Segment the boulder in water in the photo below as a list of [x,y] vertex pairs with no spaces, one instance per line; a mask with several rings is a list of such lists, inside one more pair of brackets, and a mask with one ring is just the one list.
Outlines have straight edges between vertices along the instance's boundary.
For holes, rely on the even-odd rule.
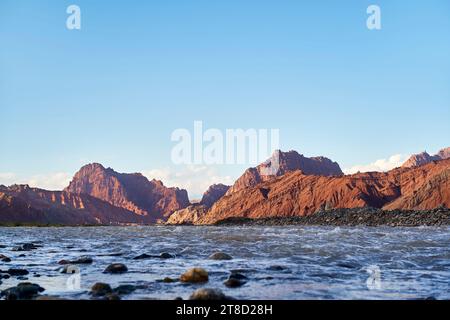
[[209,278],[208,273],[205,269],[201,268],[193,268],[183,273],[185,274],[181,275],[180,280],[181,282],[190,283],[196,283],[207,282]]

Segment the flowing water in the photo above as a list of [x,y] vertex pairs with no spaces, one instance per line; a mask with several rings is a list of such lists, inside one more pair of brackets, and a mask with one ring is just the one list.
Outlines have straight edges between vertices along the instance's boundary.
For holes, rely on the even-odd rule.
[[[46,289],[45,294],[75,299],[89,298],[88,290],[95,282],[107,282],[113,287],[124,284],[136,285],[138,289],[122,299],[172,299],[179,297],[186,299],[198,287],[220,288],[225,294],[238,299],[423,299],[431,297],[438,299],[450,299],[450,227],[435,228],[423,227],[418,228],[360,227],[337,228],[331,227],[179,227],[100,227],[78,228],[0,228],[0,252],[13,260],[9,263],[0,262],[0,269],[23,268],[30,271],[27,281],[39,284]],[[165,283],[158,281],[166,277],[177,278],[188,269],[193,267],[204,267],[209,273],[209,282],[201,285],[184,284],[179,282]],[[60,273],[58,261],[72,259],[87,255],[95,259],[91,265],[79,265],[80,274],[70,275]],[[223,283],[234,268],[249,278],[241,288],[226,288]],[[130,271],[119,275],[109,275],[101,272],[111,263],[124,263]],[[11,251],[12,247],[27,241],[43,245],[36,250],[24,252]],[[142,253],[159,255],[162,251],[176,255],[173,259],[152,258],[144,260],[132,260]],[[229,254],[235,259],[227,261],[208,260],[208,256],[218,250]],[[21,281],[14,277],[2,280],[1,290],[15,285]]]

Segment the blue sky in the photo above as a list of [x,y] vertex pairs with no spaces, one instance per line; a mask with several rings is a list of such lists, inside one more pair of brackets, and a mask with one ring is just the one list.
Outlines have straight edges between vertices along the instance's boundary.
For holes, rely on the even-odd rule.
[[[178,128],[192,129],[194,120],[202,120],[206,128],[280,128],[281,149],[294,149],[309,156],[323,155],[339,162],[342,168],[369,164],[377,160],[426,150],[432,153],[450,145],[450,4],[447,0],[421,1],[263,1],[98,1],[2,0],[0,5],[0,132],[2,139],[0,170],[0,183],[27,182],[43,187],[56,188],[86,162],[99,162],[123,172],[144,171],[170,184],[179,184],[190,189],[191,196],[197,196],[208,183],[218,181],[232,182],[246,166],[220,166],[204,168],[186,168],[172,165],[170,155],[174,143],[170,141],[171,132]],[[382,15],[382,30],[372,32],[366,28],[366,8],[371,4],[380,5]],[[81,9],[82,30],[66,29],[66,7],[76,3]]]

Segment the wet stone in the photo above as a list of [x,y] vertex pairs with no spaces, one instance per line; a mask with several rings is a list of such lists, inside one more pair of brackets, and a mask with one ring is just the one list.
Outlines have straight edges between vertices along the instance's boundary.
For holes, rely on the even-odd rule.
[[221,252],[215,252],[217,253],[213,253],[208,259],[213,260],[232,260],[233,258],[229,255],[225,253]]
[[212,300],[218,301],[216,300],[229,300],[233,299],[231,297],[227,297],[221,290],[217,289],[206,288],[202,288],[197,290],[191,295],[189,299],[192,300],[199,300],[203,301]]
[[248,279],[248,277],[238,272],[232,272],[229,277],[229,278],[233,278],[239,280],[244,280]]
[[170,259],[175,258],[175,256],[167,252],[162,252],[164,253],[161,253],[159,257],[162,259]]
[[130,294],[136,290],[137,289],[135,286],[131,285],[121,285],[119,286],[113,290],[114,292],[115,293],[119,295],[125,295]]
[[172,283],[177,282],[177,280],[169,277],[165,277],[161,282],[168,283]]
[[91,295],[96,296],[104,296],[113,292],[113,291],[110,285],[105,283],[97,283],[93,285],[91,289]]
[[93,259],[91,257],[87,256],[83,256],[73,260],[62,260],[57,263],[61,265],[74,264],[91,264],[93,263]]
[[110,264],[104,271],[104,273],[118,274],[127,272],[128,271],[128,267],[127,269],[126,265],[120,263],[116,263],[114,264]]
[[44,291],[45,291],[45,289],[36,284],[28,283],[30,282],[24,282],[26,283],[21,283],[14,287],[9,288],[1,292],[1,296],[5,298],[7,300],[29,300],[34,298],[40,293]]
[[29,271],[24,269],[18,269],[12,268],[7,271],[7,273],[11,276],[21,276],[28,275],[29,273]]
[[224,285],[227,287],[231,288],[235,288],[243,286],[246,282],[245,281],[234,278],[230,278],[224,282]]
[[196,283],[207,282],[209,278],[208,276],[208,272],[204,269],[200,268],[194,268],[187,271],[182,275],[181,274],[180,280],[181,282],[190,283]]
[[119,295],[115,293],[110,293],[112,294],[108,294],[105,296],[106,300],[112,301],[116,301],[121,300],[120,296]]
[[38,248],[42,247],[41,245],[37,245],[33,243],[26,243],[21,245],[20,245],[13,248],[12,251],[28,251],[37,250]]
[[156,258],[163,259],[170,259],[175,258],[175,256],[167,252],[164,252],[159,255],[154,255],[144,254],[146,253],[137,256],[132,259],[134,260],[139,260]]
[[79,273],[80,271],[79,267],[75,265],[69,264],[65,264],[60,270],[61,273],[66,274],[72,274]]
[[2,254],[0,254],[0,261],[5,262],[3,263],[7,263],[11,262],[11,259],[8,257]]
[[140,260],[152,258],[152,256],[147,254],[141,254],[141,255],[134,257],[133,260]]
[[269,267],[268,266],[267,270],[274,271],[282,271],[287,270],[287,268],[283,266],[277,265],[273,265]]

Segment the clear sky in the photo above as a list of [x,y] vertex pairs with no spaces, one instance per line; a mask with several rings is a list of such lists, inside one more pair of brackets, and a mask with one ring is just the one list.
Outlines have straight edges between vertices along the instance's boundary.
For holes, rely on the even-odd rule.
[[[409,154],[426,150],[432,153],[450,145],[450,4],[448,0],[414,1],[395,0],[322,1],[206,0],[181,1],[1,0],[0,5],[0,128],[1,140],[0,183],[25,182],[38,186],[56,189],[63,185],[82,164],[98,162],[122,172],[144,172],[151,177],[161,178],[167,185],[176,184],[188,188],[192,197],[198,196],[209,183],[221,181],[231,183],[246,166],[183,167],[171,164],[171,132],[178,128],[192,129],[194,120],[202,120],[205,128],[280,128],[281,149],[294,149],[308,156],[323,155],[335,160],[344,168],[368,165],[379,159],[388,166]],[[366,9],[371,3],[381,6],[382,30],[368,30]],[[81,30],[68,30],[66,7],[76,3],[81,9]]]

